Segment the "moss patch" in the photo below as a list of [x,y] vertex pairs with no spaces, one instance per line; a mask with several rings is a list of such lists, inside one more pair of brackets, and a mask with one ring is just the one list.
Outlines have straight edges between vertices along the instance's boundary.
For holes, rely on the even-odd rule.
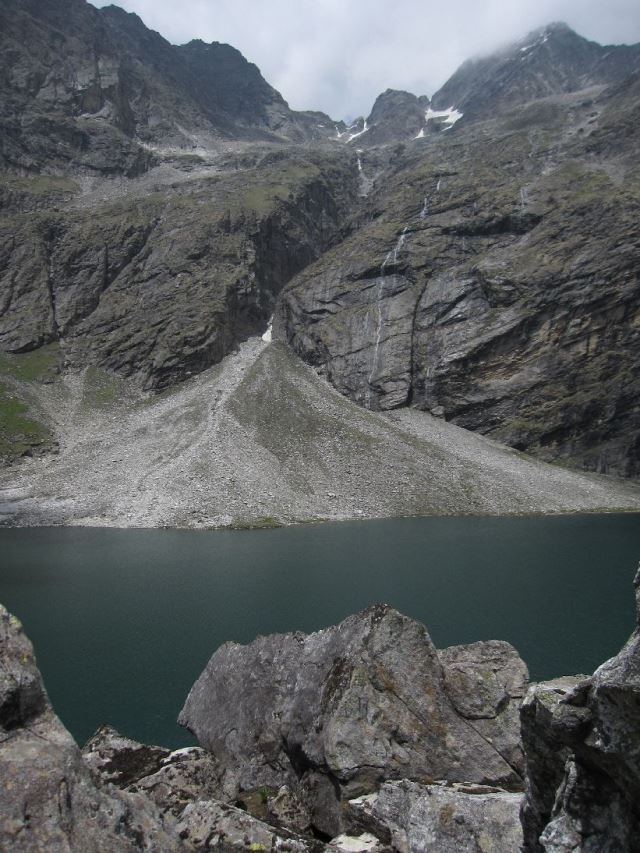
[[20,381],[35,382],[51,382],[59,374],[62,361],[62,357],[58,343],[53,343],[41,347],[32,351],[18,354],[0,353],[0,377],[6,377]]
[[30,416],[28,405],[15,394],[5,384],[0,384],[0,457],[11,459],[31,453],[37,449],[42,448],[50,442],[52,437],[51,433],[46,426]]

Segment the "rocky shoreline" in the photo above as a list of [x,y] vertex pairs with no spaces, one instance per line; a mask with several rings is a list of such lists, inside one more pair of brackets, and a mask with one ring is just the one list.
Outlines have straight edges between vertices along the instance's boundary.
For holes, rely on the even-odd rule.
[[[0,847],[14,851],[281,851],[468,852],[634,851],[640,828],[640,627],[617,656],[606,662],[591,677],[577,676],[529,686],[527,668],[509,643],[490,641],[436,650],[424,626],[385,605],[375,605],[337,625],[309,635],[298,633],[260,637],[246,647],[229,642],[216,651],[187,697],[179,722],[195,734],[201,746],[172,751],[138,743],[103,725],[81,751],[52,710],[29,642],[18,620],[1,608],[0,621]],[[640,617],[640,572],[634,582]]]

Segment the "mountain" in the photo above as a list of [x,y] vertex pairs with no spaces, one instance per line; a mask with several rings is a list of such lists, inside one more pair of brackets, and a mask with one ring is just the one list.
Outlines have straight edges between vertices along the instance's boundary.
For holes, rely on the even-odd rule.
[[138,17],[112,5],[98,10],[82,0],[4,0],[0,6],[0,45],[3,55],[0,86],[3,133],[1,164],[6,170],[34,172],[83,167],[105,174],[120,173],[133,177],[149,169],[155,150],[171,147],[190,150],[215,147],[228,140],[306,141],[322,139],[334,132],[334,122],[322,114],[292,112],[280,94],[265,81],[257,68],[229,45],[195,41],[177,48],[147,28]]
[[[453,103],[465,111],[462,119],[395,149],[394,162],[367,196],[368,213],[357,233],[302,272],[286,289],[279,302],[279,329],[298,354],[321,370],[335,387],[368,408],[418,407],[550,461],[558,459],[593,470],[636,477],[640,472],[637,304],[638,292],[638,137],[635,128],[640,108],[639,45],[609,52],[556,25],[539,34],[537,88],[531,90],[529,72],[504,84],[505,53],[485,60],[482,75],[464,66],[432,101],[427,116]],[[504,96],[475,110],[475,96],[495,90]],[[375,160],[369,150],[362,161],[365,175],[375,173]],[[552,58],[565,42],[572,48],[563,65]],[[627,77],[606,87],[606,81],[621,76],[626,67]]]
[[445,109],[453,105],[469,119],[488,118],[506,108],[537,99],[622,82],[632,71],[640,69],[640,45],[601,46],[578,35],[563,23],[555,23],[530,33],[520,41],[486,57],[466,61],[431,99],[434,109]]
[[[126,398],[168,393],[234,354],[242,343],[262,336],[274,314],[273,335],[316,369],[328,397],[335,389],[372,413],[363,413],[387,436],[386,412],[397,409],[451,422],[541,458],[595,471],[633,477],[640,473],[639,342],[637,329],[640,76],[639,47],[602,48],[556,24],[490,57],[464,65],[432,99],[390,89],[379,96],[369,116],[347,127],[319,113],[297,113],[232,46],[194,42],[176,48],[116,6],[98,10],[81,0],[4,0],[0,6],[2,146],[0,156],[0,453],[8,460],[60,450],[54,488],[39,478],[40,458],[27,463],[19,493],[36,499],[39,489],[60,491],[69,459],[82,443],[67,417],[82,396],[86,437],[95,444],[108,425],[102,416],[102,378],[126,381]],[[430,492],[421,506],[372,499],[362,512],[454,511]],[[302,516],[345,517],[347,499],[339,514],[311,500]],[[493,501],[464,500],[461,492],[455,499],[470,511],[492,511]],[[144,457],[145,431],[135,427],[130,451]],[[629,506],[627,496],[615,491],[599,505]],[[549,498],[555,508],[575,506],[561,489]],[[9,489],[16,484],[20,465],[3,479]],[[105,518],[122,518],[121,510],[111,505]],[[317,417],[300,409],[295,424]],[[349,495],[346,484],[324,490]],[[463,441],[454,426],[448,442]]]

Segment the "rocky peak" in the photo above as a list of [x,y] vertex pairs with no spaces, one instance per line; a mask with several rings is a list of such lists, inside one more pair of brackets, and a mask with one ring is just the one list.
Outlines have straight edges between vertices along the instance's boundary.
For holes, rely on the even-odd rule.
[[425,112],[429,106],[429,99],[425,96],[418,97],[408,92],[400,90],[386,89],[376,100],[367,121],[370,130],[367,135],[366,144],[378,144],[397,141],[405,141],[414,137],[418,134],[425,123]]
[[497,112],[535,99],[607,84],[620,80],[640,66],[640,45],[601,46],[580,36],[564,23],[556,22],[529,33],[526,37],[487,56],[466,61],[433,97],[432,106],[437,109],[444,109],[454,105],[469,118],[487,118]]
[[193,42],[178,48],[144,25],[140,18],[113,5],[98,10],[84,1],[5,0],[0,9],[0,45],[3,59],[0,65],[1,166],[21,173],[65,168],[107,171],[130,175],[142,172],[149,164],[149,145],[157,150],[211,148],[222,139],[302,142],[332,136],[333,124],[314,115],[292,111],[279,93],[265,81],[258,69],[228,44]]

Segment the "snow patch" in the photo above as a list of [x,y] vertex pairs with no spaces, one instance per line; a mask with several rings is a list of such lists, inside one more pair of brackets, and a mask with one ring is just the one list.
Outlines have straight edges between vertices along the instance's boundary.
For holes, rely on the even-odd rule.
[[362,130],[353,134],[351,134],[347,140],[347,144],[351,142],[365,133],[369,130],[366,119]]
[[266,342],[272,342],[272,336],[273,314],[269,321],[267,329],[261,337],[262,340]]
[[425,131],[424,126],[414,138],[415,139],[419,139],[424,138],[425,134]]
[[463,117],[463,113],[452,107],[445,110],[432,110],[430,106],[425,113],[425,121],[427,122],[432,119],[436,119],[441,120],[441,123],[452,127],[457,121]]

